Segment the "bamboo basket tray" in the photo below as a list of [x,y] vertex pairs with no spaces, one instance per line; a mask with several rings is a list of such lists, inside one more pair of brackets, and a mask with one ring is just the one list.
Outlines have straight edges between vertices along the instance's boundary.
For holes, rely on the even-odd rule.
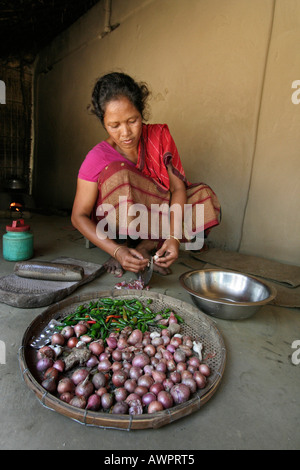
[[[49,307],[40,315],[34,319],[25,332],[19,352],[19,363],[23,378],[26,384],[34,393],[43,406],[87,426],[125,430],[159,428],[199,410],[215,393],[223,376],[226,360],[226,351],[223,339],[212,321],[203,313],[188,303],[154,292],[134,290],[113,290],[78,295],[59,302]],[[97,300],[101,297],[136,298],[145,303],[150,297],[152,301],[151,307],[155,312],[165,308],[170,308],[184,319],[181,333],[189,335],[195,340],[200,341],[203,345],[203,359],[210,367],[212,372],[205,388],[197,391],[187,402],[153,414],[131,415],[121,415],[98,411],[83,410],[67,404],[45,390],[40,384],[40,379],[36,370],[36,351],[30,345],[32,339],[40,334],[52,318],[58,320],[73,312],[77,306],[93,300]]]

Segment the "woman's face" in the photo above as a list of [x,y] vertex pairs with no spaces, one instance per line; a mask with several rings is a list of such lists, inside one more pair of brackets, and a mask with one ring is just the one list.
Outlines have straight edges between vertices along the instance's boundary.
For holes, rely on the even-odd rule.
[[121,97],[117,99],[110,101],[106,106],[104,117],[104,125],[108,133],[110,138],[108,139],[112,145],[119,148],[123,153],[127,154],[138,149],[138,146],[142,130],[142,118],[140,113],[127,97]]

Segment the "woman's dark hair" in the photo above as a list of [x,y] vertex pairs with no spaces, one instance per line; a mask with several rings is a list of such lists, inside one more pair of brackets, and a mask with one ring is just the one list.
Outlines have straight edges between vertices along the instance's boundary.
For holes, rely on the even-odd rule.
[[104,124],[104,117],[107,103],[122,97],[127,97],[140,113],[143,120],[146,120],[145,112],[146,110],[146,102],[150,93],[146,84],[144,83],[138,83],[131,77],[123,73],[113,72],[100,77],[96,82],[92,95],[92,111],[100,120],[103,126]]

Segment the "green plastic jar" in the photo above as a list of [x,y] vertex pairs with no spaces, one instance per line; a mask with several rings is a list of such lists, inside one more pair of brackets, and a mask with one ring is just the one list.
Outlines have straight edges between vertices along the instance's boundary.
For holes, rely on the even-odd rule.
[[3,235],[3,256],[5,260],[10,261],[19,261],[26,260],[32,258],[33,254],[33,235],[30,231],[30,226],[25,224],[23,219],[13,220],[12,225],[5,226],[7,233]]

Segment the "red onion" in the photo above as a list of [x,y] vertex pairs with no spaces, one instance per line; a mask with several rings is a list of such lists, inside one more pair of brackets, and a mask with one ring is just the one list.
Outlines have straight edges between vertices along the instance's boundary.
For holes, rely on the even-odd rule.
[[168,344],[166,347],[167,351],[168,351],[173,354],[174,354],[174,353],[176,349],[175,345],[171,344]]
[[64,327],[62,331],[61,332],[61,333],[67,340],[73,336],[74,336],[75,333],[73,327],[71,326],[67,326],[65,327]]
[[144,337],[142,343],[143,346],[149,345],[151,343],[151,339],[148,335],[147,337]]
[[149,364],[147,365],[143,368],[143,370],[144,374],[148,375],[152,375],[152,371],[154,370],[154,366]]
[[149,375],[146,374],[140,377],[139,377],[138,381],[138,385],[141,386],[147,387],[149,389],[152,384],[154,383],[154,379]]
[[125,401],[126,401],[130,406],[131,402],[138,402],[142,403],[142,399],[141,396],[134,392],[134,393],[129,394],[126,399]]
[[57,391],[59,394],[68,393],[73,393],[75,389],[75,386],[73,382],[70,378],[64,377],[66,378],[62,378],[58,383],[57,387]]
[[138,402],[132,402],[129,407],[129,414],[132,415],[136,415],[143,414],[143,405]]
[[163,337],[156,337],[154,338],[153,338],[151,342],[153,346],[158,347],[159,345],[163,345],[164,343],[163,339],[161,338]]
[[182,383],[178,384],[175,384],[170,391],[170,395],[171,394],[173,399],[176,404],[180,404],[185,402],[189,399],[190,395],[190,390],[188,386]]
[[48,392],[53,393],[56,391],[56,380],[52,378],[48,378],[44,380],[41,385],[42,385],[42,387],[48,391]]
[[89,344],[89,349],[94,355],[99,356],[104,350],[104,348],[103,341],[101,340],[97,341],[93,341],[93,342]]
[[197,385],[195,380],[191,378],[187,378],[182,380],[182,383],[188,386],[192,394],[196,392],[197,388]]
[[148,414],[156,413],[157,412],[165,410],[161,402],[157,401],[152,401],[148,406],[147,413],[148,411]]
[[127,361],[123,362],[123,367],[124,371],[128,372],[126,373],[129,374],[129,372],[132,366],[130,362],[125,362]]
[[97,367],[98,371],[103,372],[108,372],[110,369],[112,365],[110,361],[107,359],[105,360],[100,361]]
[[[167,349],[165,350],[163,350],[162,353],[163,357],[166,361],[173,360],[173,356],[172,352],[171,352]],[[168,349],[169,344],[167,347]]]
[[211,373],[209,366],[206,366],[208,365],[202,363],[202,364],[199,365],[199,370],[205,377],[209,377]]
[[170,373],[170,379],[171,379],[173,383],[180,383],[182,378],[181,379],[181,375],[178,371],[174,371]]
[[176,349],[177,348],[182,344],[182,342],[181,338],[180,338],[176,336],[175,336],[171,338],[170,345],[174,345]]
[[106,378],[103,372],[98,372],[93,376],[92,381],[92,382],[95,388],[98,389],[105,386],[106,384]]
[[119,339],[117,344],[117,348],[121,350],[126,348],[127,347],[128,347],[127,339],[122,337],[122,338]]
[[175,362],[179,363],[180,362],[185,362],[186,360],[186,355],[184,351],[180,349],[176,349],[176,351],[175,351],[173,356],[175,361]]
[[172,359],[170,360],[168,360],[166,365],[167,365],[168,372],[169,371],[171,372],[176,370],[176,365],[174,360]]
[[156,365],[156,371],[162,372],[166,372],[167,368],[166,363],[161,361]]
[[54,333],[52,336],[51,340],[51,344],[54,345],[58,345],[63,346],[65,342],[65,337],[60,333]]
[[154,345],[153,344],[149,344],[145,346],[143,350],[149,357],[153,357],[155,355],[156,351],[156,349]]
[[184,362],[178,362],[176,368],[177,371],[181,373],[185,370],[187,369],[187,364]]
[[130,335],[127,340],[128,344],[133,345],[134,345],[137,343],[143,342],[142,341],[143,337],[143,333],[139,329],[135,329]]
[[137,380],[139,377],[143,375],[143,370],[141,368],[135,367],[134,366],[130,368],[129,373],[130,378]]
[[65,364],[63,360],[59,359],[54,362],[53,367],[58,370],[58,371],[62,373],[63,372],[65,368]]
[[129,393],[133,393],[137,385],[137,383],[135,379],[127,379],[124,384],[124,387]]
[[166,374],[163,372],[157,370],[153,370],[152,372],[152,376],[155,382],[162,383],[166,378]]
[[106,340],[107,344],[110,348],[115,349],[117,346],[118,342],[116,338],[112,336],[109,336]]
[[151,402],[156,401],[156,395],[152,392],[148,392],[142,396],[142,404],[145,405],[149,405]]
[[148,387],[142,386],[143,385],[138,385],[135,390],[134,393],[141,397],[146,393],[148,392]]
[[78,408],[83,409],[86,407],[86,400],[83,396],[79,397],[76,396],[71,400],[69,404],[73,406]]
[[79,368],[74,371],[71,378],[74,384],[77,385],[85,380],[88,375],[89,375],[89,371],[87,369],[83,368]]
[[180,345],[179,348],[180,349],[184,351],[187,357],[189,357],[193,356],[193,352],[192,349],[187,346],[183,345]]
[[188,370],[183,370],[181,373],[181,375],[182,379],[187,378],[193,378],[193,373]]
[[144,353],[140,353],[135,356],[132,361],[132,366],[134,367],[143,368],[147,365],[150,364],[150,359],[148,355]]
[[83,381],[83,382],[78,384],[75,389],[75,395],[79,397],[82,396],[87,399],[90,395],[92,395],[94,391],[94,387],[92,383],[93,382],[86,380],[88,381]]
[[100,409],[101,403],[101,399],[97,394],[93,394],[89,396],[86,408],[87,409],[94,411],[98,411]]
[[170,315],[169,320],[169,324],[176,323],[178,323],[178,321],[173,312],[171,312]]
[[159,392],[157,396],[157,401],[158,401],[162,404],[164,409],[167,409],[172,407],[173,405],[173,398],[170,392],[169,392],[165,390],[160,392]]
[[183,345],[185,345],[191,349],[192,349],[193,345],[193,343],[192,339],[188,336],[183,336],[182,341],[183,339]]
[[120,402],[125,401],[128,395],[128,394],[127,390],[123,387],[118,387],[120,388],[116,388],[114,391],[115,400],[118,402]]
[[38,371],[41,372],[45,371],[51,367],[53,367],[54,362],[53,361],[53,360],[48,357],[44,357],[38,361],[36,366]]
[[87,326],[81,323],[79,323],[73,327],[76,336],[79,337],[82,335],[86,334],[88,330]]
[[80,337],[80,341],[84,342],[86,344],[90,343],[92,340],[92,338],[88,335],[83,335]]
[[128,375],[125,371],[121,369],[114,372],[111,379],[113,384],[117,387],[122,387],[125,383],[128,377]]
[[108,392],[107,388],[105,387],[101,387],[98,389],[96,389],[95,393],[100,397],[102,397],[103,394]]
[[37,356],[38,360],[40,360],[46,358],[54,359],[55,355],[55,351],[50,347],[48,346],[44,346],[38,351]]
[[122,401],[115,404],[112,409],[112,413],[115,414],[128,414],[129,406],[125,401]]
[[68,340],[67,345],[67,347],[71,349],[73,349],[78,344],[79,340],[77,337],[72,337]]
[[[162,383],[155,382],[155,383],[151,385],[149,391],[153,392],[156,396],[157,396],[160,391],[164,390],[164,387]],[[173,387],[173,384],[172,385]]]
[[56,368],[52,367],[48,369],[47,369],[45,373],[44,374],[44,380],[47,379],[54,378],[52,379],[57,380],[59,375],[59,371]]
[[116,361],[112,363],[112,365],[111,369],[113,372],[118,370],[122,369],[123,365],[121,362]]
[[194,379],[196,383],[198,388],[201,389],[205,388],[206,384],[206,377],[199,371],[195,371],[195,373],[193,375],[193,379]]
[[116,361],[121,361],[122,357],[122,351],[118,349],[115,349],[112,353],[112,358]]
[[104,393],[101,397],[101,404],[103,408],[104,409],[109,409],[113,404],[113,395],[110,393]]
[[166,391],[170,391],[173,386],[174,386],[174,382],[169,378],[168,378],[163,382],[163,386]]
[[122,360],[125,361],[131,362],[132,358],[133,358],[134,354],[132,351],[124,349],[123,351],[122,349]]
[[92,368],[98,365],[99,361],[97,357],[94,355],[92,355],[88,360],[86,363],[86,365],[88,368]]
[[99,356],[99,360],[100,362],[104,360],[109,360],[110,358],[110,354],[107,352],[102,352]]
[[59,396],[60,400],[61,400],[66,403],[70,403],[70,401],[74,398],[74,394],[69,392],[65,392],[63,393]]

